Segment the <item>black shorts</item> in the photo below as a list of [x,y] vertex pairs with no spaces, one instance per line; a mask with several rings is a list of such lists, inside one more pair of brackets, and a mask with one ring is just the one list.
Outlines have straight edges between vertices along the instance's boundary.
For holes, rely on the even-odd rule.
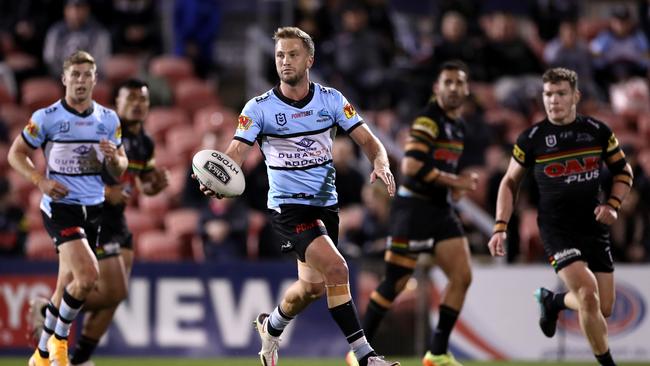
[[549,223],[542,220],[538,220],[539,228],[545,251],[548,257],[551,266],[555,269],[556,273],[570,264],[576,261],[585,261],[592,272],[601,272],[610,273],[614,271],[614,265],[611,250],[611,246],[609,230],[606,225],[600,224],[596,224],[588,225],[589,229],[584,226],[575,226],[571,227],[567,224]]
[[79,205],[74,205],[50,202],[51,213],[51,217],[41,210],[45,229],[52,238],[56,247],[68,241],[83,239],[87,239],[91,249],[96,250],[98,235],[100,229],[102,208],[102,204],[89,206]]
[[123,249],[133,249],[133,244],[132,234],[129,230],[126,221],[125,215],[122,213],[114,213],[104,209],[101,229],[96,253],[98,261],[99,260],[119,255],[122,248]]
[[281,239],[281,250],[283,253],[294,252],[300,261],[304,262],[307,248],[313,240],[322,235],[326,235],[330,237],[336,246],[338,242],[339,222],[338,209],[338,205],[323,207],[295,204],[284,204],[280,206],[280,213],[274,210],[270,210],[273,228],[279,235]]
[[409,253],[430,252],[437,242],[457,237],[464,237],[464,232],[460,219],[451,207],[441,207],[423,199],[412,197],[403,197],[397,196],[393,201],[391,208],[388,248],[392,251],[398,253]]

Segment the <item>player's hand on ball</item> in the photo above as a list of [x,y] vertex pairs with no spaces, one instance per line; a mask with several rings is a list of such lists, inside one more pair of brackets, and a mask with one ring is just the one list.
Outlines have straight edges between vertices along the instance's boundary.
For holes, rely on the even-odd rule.
[[215,192],[210,189],[204,185],[200,182],[195,174],[192,174],[191,177],[199,182],[199,188],[202,193],[206,196],[219,199],[224,198],[224,195]]

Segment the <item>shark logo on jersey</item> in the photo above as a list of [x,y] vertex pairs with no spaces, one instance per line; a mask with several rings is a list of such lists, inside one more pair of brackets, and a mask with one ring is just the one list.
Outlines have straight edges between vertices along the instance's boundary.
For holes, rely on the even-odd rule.
[[311,147],[316,141],[308,138],[303,138],[303,139],[295,143],[298,145],[307,148]]
[[89,153],[92,149],[90,146],[85,145],[81,145],[76,148],[72,150],[74,152],[80,155],[85,155]]
[[555,134],[546,136],[545,140],[547,147],[553,147],[557,144],[557,140]]
[[318,117],[317,122],[326,122],[332,119],[332,118],[329,112],[325,109],[321,109],[318,113]]
[[276,123],[281,126],[284,126],[287,122],[286,115],[283,113],[276,113],[275,116]]

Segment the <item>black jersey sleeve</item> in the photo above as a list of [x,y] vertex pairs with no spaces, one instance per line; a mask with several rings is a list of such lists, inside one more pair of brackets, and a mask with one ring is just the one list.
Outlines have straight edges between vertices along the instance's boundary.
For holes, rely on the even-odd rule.
[[534,129],[528,129],[518,136],[517,140],[513,148],[512,152],[512,156],[518,163],[524,167],[529,168],[533,166],[535,161],[535,157],[533,155],[533,137],[536,131],[537,127],[532,128]]
[[153,140],[149,135],[145,134],[143,137],[143,141],[145,148],[145,153],[143,157],[144,166],[141,174],[142,174],[155,170],[155,160],[154,158],[155,144]]
[[439,135],[439,128],[438,123],[428,116],[421,115],[415,118],[411,126],[409,134],[413,138],[430,146],[431,148]]
[[615,178],[620,175],[630,175],[624,169],[627,163],[624,153],[613,131],[604,122],[596,121],[599,126],[599,138],[603,151],[602,157],[611,173]]

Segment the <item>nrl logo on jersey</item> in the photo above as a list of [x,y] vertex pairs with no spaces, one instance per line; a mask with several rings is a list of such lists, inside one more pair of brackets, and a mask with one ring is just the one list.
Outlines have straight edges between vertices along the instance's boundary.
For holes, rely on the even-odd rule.
[[556,146],[557,142],[556,136],[554,135],[549,135],[545,137],[546,146],[548,147],[552,147]]
[[281,126],[284,126],[287,122],[286,115],[283,113],[276,113],[275,116],[276,123]]

